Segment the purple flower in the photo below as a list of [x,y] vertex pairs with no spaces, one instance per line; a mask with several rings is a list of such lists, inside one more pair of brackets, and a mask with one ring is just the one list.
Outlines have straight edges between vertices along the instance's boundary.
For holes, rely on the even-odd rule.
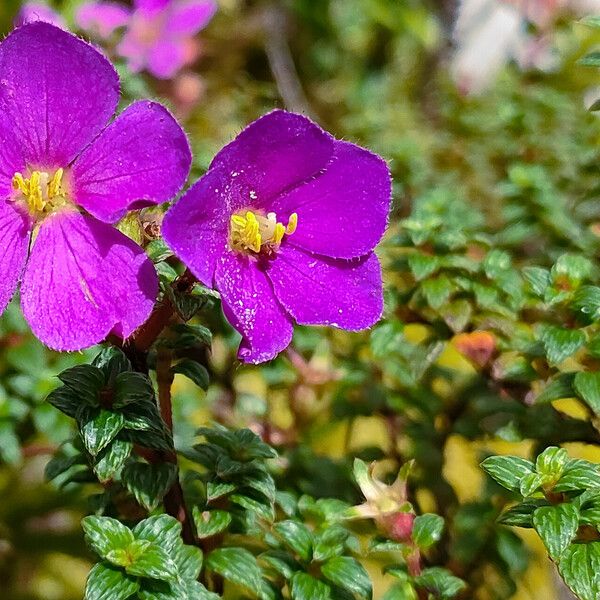
[[59,350],[77,350],[99,342],[112,331],[126,338],[149,316],[157,293],[157,278],[153,266],[141,248],[111,225],[133,205],[150,205],[170,199],[179,191],[188,174],[191,158],[186,136],[167,110],[152,101],[134,102],[110,123],[119,99],[119,78],[110,63],[93,47],[74,36],[47,23],[33,22],[14,30],[0,45],[0,212],[0,310],[5,308],[21,279],[21,303],[24,315],[34,332],[46,345]]
[[29,22],[42,21],[53,24],[58,27],[65,28],[65,23],[63,18],[56,11],[46,4],[39,2],[26,2],[19,11],[15,20],[15,26],[19,26]]
[[292,323],[335,326],[350,330],[360,330],[371,326],[380,318],[382,310],[382,283],[380,265],[373,250],[386,229],[391,194],[389,170],[382,158],[350,143],[336,140],[305,117],[282,111],[275,111],[254,122],[215,157],[208,171],[166,214],[163,224],[163,238],[178,256],[205,285],[216,287],[221,295],[224,312],[231,324],[243,335],[238,357],[247,362],[261,362],[272,358],[290,343],[293,330]]
[[171,79],[184,66],[194,61],[198,51],[194,36],[210,22],[218,7],[216,0],[134,0],[134,9],[132,10],[122,4],[100,0],[84,3],[76,13],[76,21],[80,28],[105,39],[109,37],[117,28],[126,26],[126,31],[115,51],[126,60],[130,71],[135,72],[146,70],[156,77],[162,79]]
[[106,39],[110,37],[115,30],[126,25],[129,21],[130,17],[130,9],[124,5],[114,2],[93,1],[82,4],[75,13],[75,21],[80,28],[97,36],[102,39]]

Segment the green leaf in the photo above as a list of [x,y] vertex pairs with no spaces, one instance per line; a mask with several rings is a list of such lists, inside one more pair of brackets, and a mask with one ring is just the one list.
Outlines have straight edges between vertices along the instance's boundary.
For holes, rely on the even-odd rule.
[[416,252],[408,256],[408,265],[414,277],[417,281],[421,281],[435,272],[439,265],[439,260],[437,256],[428,255]]
[[167,492],[176,480],[178,471],[176,465],[169,463],[148,464],[139,462],[127,465],[123,470],[122,475],[122,479],[129,492],[133,494],[138,503],[150,512],[156,509],[161,502]]
[[541,330],[540,338],[544,346],[549,363],[553,365],[557,365],[580,349],[585,344],[586,338],[584,331],[576,329],[569,329],[551,325],[545,325]]
[[330,587],[307,573],[297,572],[292,577],[290,583],[290,591],[292,600],[331,600],[331,592]]
[[154,389],[151,382],[147,376],[141,373],[133,372],[123,372],[115,376],[113,391],[114,395],[113,404],[114,408],[121,408],[129,404],[147,401],[155,403],[155,396]]
[[180,361],[172,367],[172,372],[182,374],[187,377],[203,390],[207,390],[210,382],[210,377],[206,368],[197,362],[190,359],[185,359]]
[[206,558],[206,568],[220,575],[226,580],[238,585],[251,592],[254,592],[262,587],[262,577],[260,568],[257,563],[256,558],[246,549],[235,547],[226,547],[213,550]]
[[575,291],[573,298],[572,307],[592,319],[597,319],[600,314],[600,288],[593,286],[582,286]]
[[359,561],[353,558],[344,556],[339,556],[331,559],[322,565],[321,570],[323,576],[334,584],[355,594],[361,598],[372,599],[372,584],[369,576],[366,570]]
[[557,484],[553,487],[553,491],[557,492],[574,491],[583,491],[595,488],[600,488],[600,469],[599,465],[580,459],[571,459],[568,462]]
[[572,504],[565,503],[557,505],[538,508],[533,515],[533,523],[534,527],[544,543],[551,558],[557,560],[569,545],[574,537],[577,531],[579,523],[579,511],[577,507]]
[[586,55],[578,60],[578,64],[585,66],[596,67],[600,67],[600,52],[593,52]]
[[104,385],[105,381],[103,374],[99,369],[91,365],[83,364],[77,365],[66,370],[59,374],[58,377],[63,384],[73,391],[77,393],[80,403],[83,402],[96,407],[98,403],[98,394]]
[[[177,578],[178,574],[177,566],[166,550],[157,546],[149,545],[140,555],[136,555],[131,565],[125,567],[127,572],[131,575],[169,581]],[[138,539],[137,544],[147,544],[149,543]]]
[[97,563],[91,570],[87,578],[85,594],[85,600],[127,600],[139,590],[139,584],[136,579],[129,576],[121,570],[104,563]]
[[180,577],[190,580],[196,580],[198,577],[202,568],[203,560],[203,554],[200,548],[193,546],[180,544],[176,549],[172,557],[177,566]]
[[426,513],[415,518],[413,523],[412,538],[415,544],[422,549],[427,549],[440,539],[444,528],[444,518],[438,515],[430,513]]
[[539,490],[540,487],[546,483],[547,479],[545,476],[538,473],[531,473],[523,477],[520,483],[519,491],[525,498],[532,495]]
[[82,405],[82,403],[77,393],[67,386],[61,386],[53,391],[47,396],[46,401],[63,413],[72,418],[76,418],[77,415]]
[[515,456],[490,456],[481,463],[481,467],[498,483],[509,490],[518,491],[520,487],[520,483],[523,477],[534,472],[534,465],[531,461]]
[[535,404],[541,404],[549,402],[557,399],[568,398],[575,396],[575,392],[573,389],[574,373],[561,373],[561,374],[549,381],[539,394],[535,397]]
[[116,439],[106,448],[97,455],[95,464],[93,465],[93,469],[100,482],[104,483],[112,479],[125,463],[132,451],[133,445],[129,442]]
[[536,459],[536,469],[539,474],[544,475],[556,481],[562,474],[569,460],[567,451],[563,448],[552,446],[550,446],[543,451]]
[[435,310],[440,309],[448,300],[455,289],[454,285],[447,276],[441,274],[440,276],[426,280],[421,284],[421,289],[429,305]]
[[547,506],[548,504],[545,499],[529,499],[509,508],[502,513],[498,519],[498,522],[505,525],[529,528],[533,528],[533,513],[541,506]]
[[597,600],[600,596],[600,542],[589,542],[591,543],[574,544],[569,547],[564,553],[558,565],[560,574],[565,582],[580,600]]
[[131,530],[117,520],[109,517],[86,516],[81,522],[85,535],[86,542],[100,557],[106,558],[112,550],[128,547],[134,540],[134,536]]
[[106,386],[112,387],[118,374],[127,371],[131,371],[131,363],[122,351],[114,346],[109,346],[101,351],[93,360],[92,365],[100,369],[104,376]]
[[155,263],[163,261],[173,255],[166,243],[161,239],[155,239],[150,242],[146,247],[146,251],[151,260]]
[[465,582],[451,574],[448,570],[438,567],[432,567],[423,570],[421,574],[414,578],[414,583],[432,593],[442,599],[451,599],[466,588]]
[[522,274],[531,287],[534,293],[539,297],[543,297],[546,290],[550,283],[550,274],[548,270],[540,267],[524,267],[522,270]]
[[313,537],[311,532],[306,525],[300,522],[292,520],[285,520],[275,524],[274,529],[279,535],[285,544],[304,561],[309,561],[312,555]]
[[160,515],[152,516],[142,521],[135,526],[133,532],[136,539],[148,541],[159,546],[170,553],[175,547],[181,543],[181,532],[182,528],[180,522],[170,515],[162,514]]
[[232,521],[232,516],[228,511],[222,510],[208,510],[202,511],[197,507],[193,507],[193,516],[198,537],[202,539],[216,535],[226,530]]
[[578,372],[575,376],[573,384],[577,393],[596,414],[600,414],[600,372]]
[[321,532],[314,535],[313,550],[313,560],[321,562],[325,561],[335,556],[341,555],[345,551],[346,541],[349,536],[349,531],[340,525],[330,525]]
[[600,28],[600,17],[598,16],[587,16],[582,19],[579,21],[583,24],[593,28]]
[[82,440],[87,450],[92,456],[96,456],[99,452],[112,442],[123,427],[124,423],[124,418],[122,414],[101,409],[98,411],[83,410],[78,417],[78,423]]

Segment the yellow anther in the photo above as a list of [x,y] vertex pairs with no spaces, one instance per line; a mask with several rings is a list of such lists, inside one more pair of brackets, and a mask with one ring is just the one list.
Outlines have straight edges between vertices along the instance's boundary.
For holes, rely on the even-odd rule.
[[289,235],[293,234],[296,230],[297,229],[298,217],[297,213],[292,213],[289,218],[287,226],[285,232],[288,236]]
[[64,172],[62,168],[58,168],[51,179],[47,172],[41,171],[32,171],[30,177],[26,178],[19,172],[15,173],[12,179],[12,187],[17,192],[25,199],[28,210],[33,215],[44,212],[48,212],[54,208],[65,203],[65,193],[62,186],[62,180]]
[[261,252],[271,253],[277,250],[283,239],[284,235],[291,235],[297,228],[297,214],[293,213],[289,219],[287,227],[282,223],[277,221],[275,213],[261,214],[249,210],[241,214],[232,215],[230,221],[230,246],[233,250],[246,253],[251,252],[257,254]]

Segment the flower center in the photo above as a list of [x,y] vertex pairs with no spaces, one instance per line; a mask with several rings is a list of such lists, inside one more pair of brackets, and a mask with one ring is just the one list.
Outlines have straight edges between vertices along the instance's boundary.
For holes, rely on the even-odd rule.
[[261,253],[270,254],[278,250],[284,235],[292,235],[297,227],[297,212],[290,215],[287,225],[277,221],[276,213],[270,212],[265,216],[250,210],[242,212],[231,216],[229,242],[231,248],[236,252],[257,254]]
[[51,212],[62,205],[66,204],[66,194],[62,184],[64,169],[58,168],[51,177],[48,172],[42,171],[32,171],[29,178],[25,178],[20,172],[15,173],[12,179],[12,187],[25,201],[29,213],[33,216]]

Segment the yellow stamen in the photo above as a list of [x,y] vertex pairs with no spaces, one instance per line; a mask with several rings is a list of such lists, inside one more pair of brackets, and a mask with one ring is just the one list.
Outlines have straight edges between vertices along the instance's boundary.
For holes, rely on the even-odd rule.
[[241,214],[235,214],[230,217],[230,236],[229,240],[231,248],[238,252],[247,253],[251,252],[257,254],[262,252],[271,253],[278,249],[285,235],[292,235],[297,227],[297,213],[290,215],[287,226],[277,220],[275,213],[269,213],[265,215],[248,210]]
[[47,172],[43,171],[32,171],[30,177],[26,178],[19,172],[15,173],[12,179],[12,187],[17,192],[25,199],[28,210],[33,215],[39,213],[48,212],[66,202],[65,196],[65,192],[62,186],[62,181],[64,170],[60,168],[55,171],[51,179]]

